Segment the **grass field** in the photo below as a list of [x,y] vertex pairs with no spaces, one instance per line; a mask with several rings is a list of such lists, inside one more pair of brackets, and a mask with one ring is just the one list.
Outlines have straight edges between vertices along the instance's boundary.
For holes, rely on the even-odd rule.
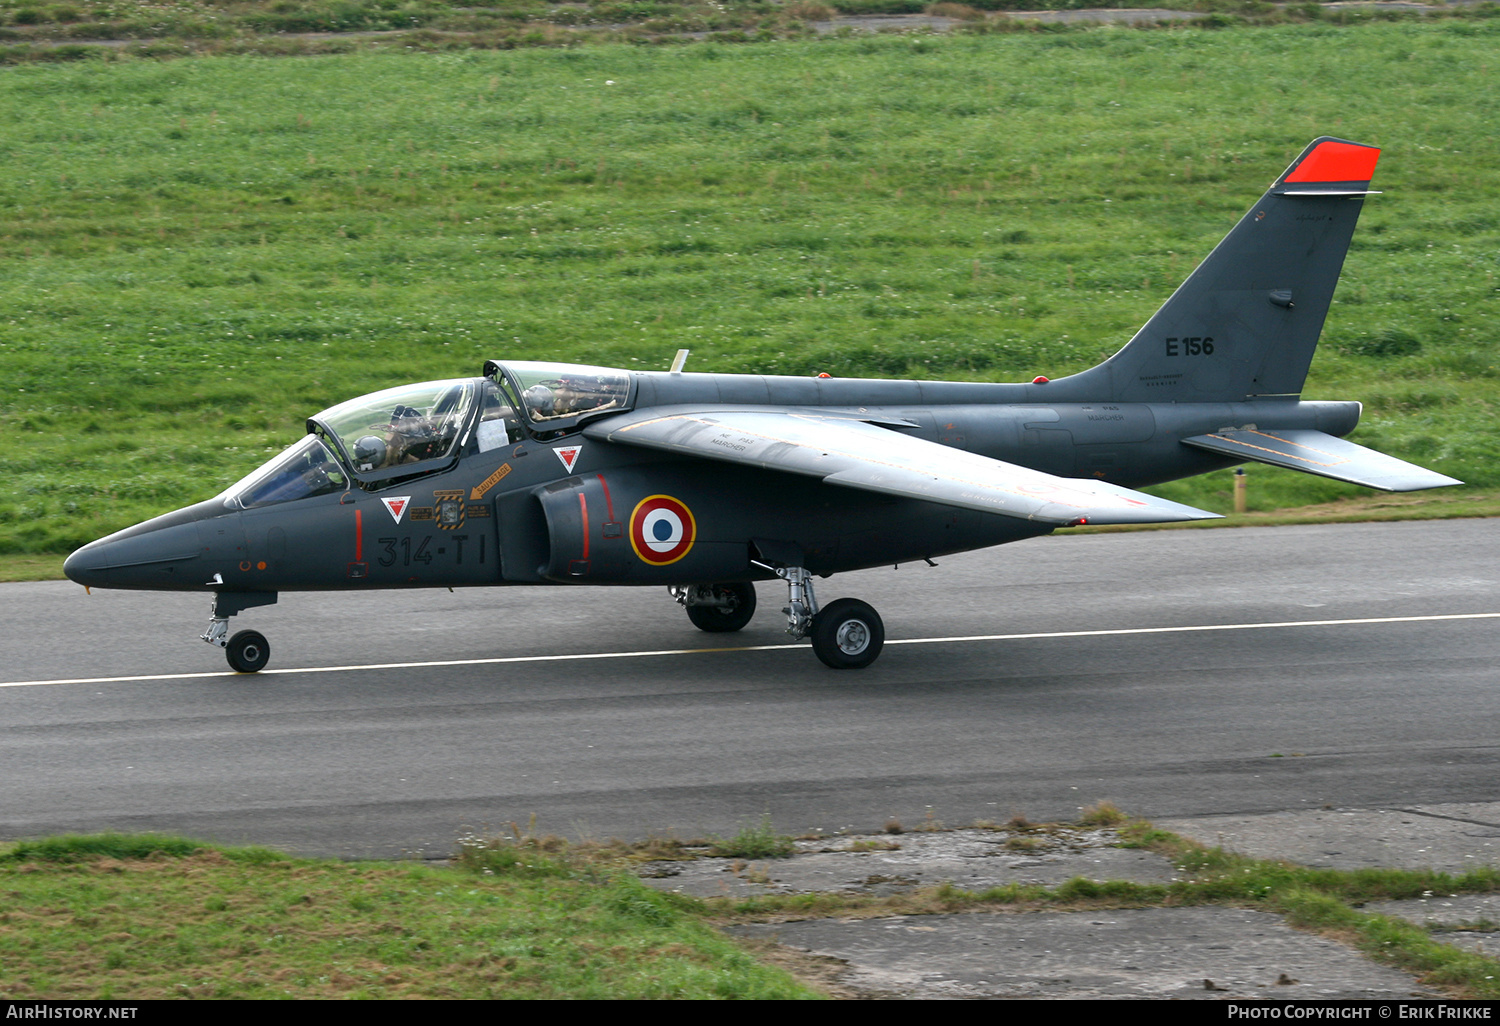
[[97,835],[41,839],[0,849],[0,876],[8,897],[0,921],[6,999],[494,998],[693,999],[793,999],[819,996],[777,968],[765,965],[704,923],[697,903],[652,891],[627,873],[572,867],[536,851],[475,852],[455,867],[301,859],[259,848],[230,848],[153,835]]
[[[1120,346],[1307,141],[1326,133],[1386,147],[1347,265],[1305,395],[1366,402],[1357,440],[1492,490],[1500,481],[1495,413],[1497,214],[1496,20],[1343,25],[1311,24],[1222,31],[1106,28],[1060,34],[822,39],[667,47],[616,46],[283,58],[244,56],[20,65],[0,71],[0,433],[0,553],[58,553],[142,518],[213,494],[299,434],[306,415],[353,395],[411,380],[475,373],[487,356],[661,367],[678,347],[692,348],[691,369],[1018,380],[1082,369]],[[1300,475],[1258,470],[1251,505],[1266,510],[1368,493]],[[1168,496],[1222,511],[1231,501],[1227,474],[1164,486]]]
[[[712,928],[729,924],[834,917],[849,918],[1217,905],[1257,909],[1356,949],[1378,963],[1398,967],[1454,997],[1493,1001],[1500,993],[1495,958],[1446,943],[1446,933],[1362,910],[1368,901],[1494,892],[1500,885],[1495,867],[1479,866],[1464,874],[1390,868],[1316,869],[1252,858],[1185,840],[1101,804],[1086,811],[1110,813],[1120,847],[1149,849],[1171,860],[1178,872],[1171,884],[1074,878],[1055,887],[1016,882],[973,893],[948,882],[885,896],[846,890],[699,899],[649,889],[629,871],[645,860],[694,858],[718,852],[673,841],[579,845],[516,830],[514,838],[466,839],[451,866],[301,859],[260,848],[230,848],[157,835],[91,835],[45,838],[0,847],[0,882],[8,895],[0,926],[6,997],[12,1000],[214,998],[807,998],[825,995],[756,957]],[[1069,834],[1068,826],[1017,820],[980,825],[1013,852],[1043,852]],[[765,825],[719,843],[732,848],[754,841],[744,859],[786,858],[794,844]],[[782,958],[837,986],[826,960],[786,958]],[[865,850],[899,850],[900,842],[892,839],[866,844]],[[848,839],[828,837],[825,850],[850,850]],[[1490,929],[1494,924],[1478,921],[1449,929]]]
[[[243,53],[270,55],[345,53],[361,50],[428,51],[570,46],[584,42],[677,43],[703,37],[725,42],[763,41],[854,29],[846,19],[866,15],[929,15],[972,32],[1031,32],[1040,28],[1027,22],[1025,12],[1089,7],[1093,0],[974,0],[974,4],[924,0],[533,0],[121,0],[91,0],[86,4],[40,0],[0,0],[0,64]],[[1164,7],[1197,14],[1206,26],[1324,21],[1346,24],[1415,18],[1471,18],[1474,6],[1434,7],[1425,11],[1327,7],[1317,2],[1274,4],[1261,0],[1122,0],[1116,8]],[[1491,0],[1477,7],[1481,18],[1495,14]],[[1046,31],[1072,31],[1068,26],[1053,24]]]

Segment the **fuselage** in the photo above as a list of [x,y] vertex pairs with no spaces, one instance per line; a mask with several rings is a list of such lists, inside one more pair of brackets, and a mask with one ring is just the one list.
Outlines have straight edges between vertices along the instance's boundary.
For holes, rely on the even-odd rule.
[[[1180,444],[1184,437],[1264,421],[1344,435],[1358,422],[1359,405],[1274,399],[1229,403],[1111,403],[1079,398],[1067,379],[1044,384],[999,384],[610,371],[583,399],[555,386],[584,376],[568,365],[523,365],[519,376],[491,363],[489,377],[420,385],[350,401],[309,420],[310,436],[222,494],[91,543],[69,557],[65,572],[81,584],[112,588],[247,592],[535,583],[652,584],[759,579],[758,547],[797,544],[811,573],[821,575],[927,558],[1047,534],[1050,524],[832,486],[821,481],[602,442],[582,431],[628,410],[701,405],[842,411],[921,439],[1062,477],[1097,479],[1133,488],[1217,469],[1231,460]],[[419,411],[401,396],[426,396],[432,405]],[[688,532],[672,545],[671,523]]]

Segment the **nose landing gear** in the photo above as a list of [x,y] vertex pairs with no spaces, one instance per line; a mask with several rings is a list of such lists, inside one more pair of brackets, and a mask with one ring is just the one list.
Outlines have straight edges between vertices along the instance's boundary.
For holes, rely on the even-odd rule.
[[226,658],[232,668],[241,673],[254,673],[264,668],[268,661],[270,651],[268,643],[263,635],[253,630],[239,631],[230,638],[226,646]]
[[266,637],[252,629],[238,632],[228,637],[228,619],[244,609],[276,603],[277,593],[215,593],[210,612],[211,619],[200,640],[223,648],[230,667],[240,673],[256,673],[268,664],[270,650]]

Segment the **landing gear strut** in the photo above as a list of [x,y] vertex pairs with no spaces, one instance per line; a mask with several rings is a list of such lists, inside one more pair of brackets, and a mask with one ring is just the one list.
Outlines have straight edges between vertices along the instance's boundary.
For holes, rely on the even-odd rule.
[[277,593],[215,593],[210,612],[211,618],[208,626],[200,638],[204,642],[223,648],[230,667],[240,673],[255,673],[264,668],[269,660],[270,649],[266,638],[258,632],[250,630],[237,632],[231,638],[228,634],[228,618],[247,608],[276,603]]
[[756,594],[752,584],[735,582],[719,584],[701,584],[669,587],[669,592],[685,609],[690,620],[697,629],[712,633],[724,633],[738,631],[747,625],[753,616],[756,606]]
[[835,669],[856,669],[871,665],[880,654],[884,641],[883,622],[872,606],[855,599],[838,599],[820,610],[814,592],[811,574],[803,567],[779,567],[753,560],[753,563],[787,581],[789,592],[789,603],[783,610],[788,622],[787,633],[795,639],[810,637],[815,655],[826,665]]

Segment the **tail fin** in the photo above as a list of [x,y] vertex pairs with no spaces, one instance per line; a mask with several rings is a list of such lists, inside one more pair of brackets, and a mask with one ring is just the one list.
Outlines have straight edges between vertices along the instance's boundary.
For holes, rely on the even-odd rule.
[[1296,396],[1302,388],[1379,153],[1375,147],[1324,137],[1312,142],[1126,346],[1100,366],[1054,383],[1097,400],[1173,402],[1236,401],[1252,398]]

